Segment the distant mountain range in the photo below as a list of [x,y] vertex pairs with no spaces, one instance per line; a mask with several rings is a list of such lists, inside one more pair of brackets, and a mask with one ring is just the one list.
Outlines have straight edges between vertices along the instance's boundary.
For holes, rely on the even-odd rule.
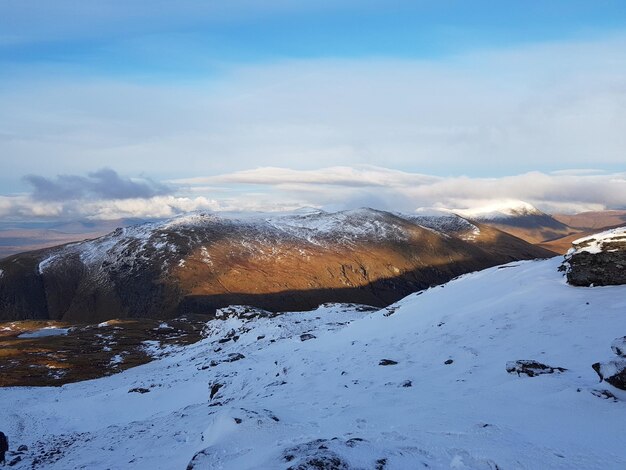
[[128,317],[168,318],[186,314],[213,314],[216,309],[234,304],[252,305],[274,311],[307,310],[325,302],[355,302],[377,306],[387,305],[411,293],[449,280],[461,274],[516,260],[549,257],[554,253],[515,237],[497,228],[450,213],[444,216],[394,214],[368,208],[334,213],[311,211],[287,215],[240,218],[200,213],[183,216],[166,221],[118,229],[100,238],[11,256],[0,261],[0,321],[31,318],[89,322]]

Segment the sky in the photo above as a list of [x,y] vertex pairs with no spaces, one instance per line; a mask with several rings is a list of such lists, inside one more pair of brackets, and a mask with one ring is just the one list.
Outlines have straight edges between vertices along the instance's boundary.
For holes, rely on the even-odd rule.
[[626,207],[626,9],[621,1],[521,1],[231,0],[227,1],[97,0],[0,0],[0,218],[11,219],[166,217],[190,210],[288,210],[303,206],[341,209],[364,206],[407,212],[422,207],[468,207],[495,199],[522,199],[554,213]]

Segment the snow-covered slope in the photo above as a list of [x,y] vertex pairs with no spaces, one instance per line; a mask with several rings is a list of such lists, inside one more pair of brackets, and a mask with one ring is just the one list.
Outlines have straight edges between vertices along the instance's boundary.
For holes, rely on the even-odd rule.
[[469,209],[456,209],[452,211],[467,218],[485,221],[503,219],[524,216],[539,216],[546,215],[532,205],[526,202],[517,200],[504,200],[500,201],[495,201],[485,205]]
[[480,230],[478,226],[461,216],[446,210],[428,209],[418,209],[415,213],[409,214],[402,214],[401,216],[417,224],[444,234],[458,237],[467,241],[474,241],[480,234]]
[[[213,320],[207,324],[207,339],[173,352],[157,361],[110,377],[56,388],[0,389],[0,424],[15,446],[25,443],[29,448],[14,468],[89,469],[120,468],[155,469],[189,468],[218,469],[356,468],[363,469],[451,468],[456,469],[554,468],[559,469],[626,469],[626,449],[623,445],[625,394],[598,380],[590,365],[610,357],[613,339],[626,333],[626,286],[579,288],[568,286],[558,269],[560,258],[543,261],[519,262],[475,273],[409,297],[382,311],[368,313],[354,307],[327,305],[313,312]],[[565,371],[533,376],[506,372],[508,362],[530,359]]]
[[560,222],[550,215],[543,212],[532,205],[523,201],[511,200],[495,201],[488,204],[469,209],[463,209],[453,210],[453,212],[474,222],[479,222],[489,225],[533,244],[537,244],[567,236],[578,231]]

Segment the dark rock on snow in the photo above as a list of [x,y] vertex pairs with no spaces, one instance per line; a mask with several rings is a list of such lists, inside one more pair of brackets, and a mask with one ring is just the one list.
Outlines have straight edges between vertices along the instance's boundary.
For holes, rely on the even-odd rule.
[[379,365],[383,366],[396,365],[398,364],[398,362],[390,359],[381,359],[379,363]]
[[626,336],[618,338],[617,338],[613,341],[611,345],[611,349],[614,353],[615,354],[622,357],[626,357]]
[[565,372],[567,369],[560,367],[549,366],[533,360],[518,360],[516,361],[509,361],[506,365],[506,371],[509,373],[517,373],[518,376],[525,374],[530,377],[533,377],[538,375],[558,373]]
[[604,381],[617,388],[622,390],[626,390],[626,359],[619,359],[601,363],[599,362],[592,365],[593,368],[600,378],[600,381]]

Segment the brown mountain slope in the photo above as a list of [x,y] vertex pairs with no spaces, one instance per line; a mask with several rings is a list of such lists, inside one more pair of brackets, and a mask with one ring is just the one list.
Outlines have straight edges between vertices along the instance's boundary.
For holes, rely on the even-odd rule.
[[121,317],[168,318],[188,313],[211,314],[218,308],[233,304],[248,304],[275,311],[309,309],[325,302],[352,302],[384,306],[413,292],[450,279],[464,273],[515,260],[552,256],[549,252],[484,226],[472,241],[428,229],[400,216],[368,209],[331,214],[321,213],[268,219],[240,220],[201,214],[179,218],[168,222],[121,229],[96,240],[12,256],[0,261],[0,320],[42,319],[89,322]]
[[482,223],[490,226],[533,244],[537,244],[571,235],[580,231],[559,222],[547,214],[541,215],[531,215],[499,219],[495,219],[491,221],[482,221]]
[[554,215],[555,219],[571,227],[583,230],[596,231],[611,227],[623,226],[626,222],[626,210],[608,210],[606,211],[595,211],[587,212],[571,215],[560,214]]

